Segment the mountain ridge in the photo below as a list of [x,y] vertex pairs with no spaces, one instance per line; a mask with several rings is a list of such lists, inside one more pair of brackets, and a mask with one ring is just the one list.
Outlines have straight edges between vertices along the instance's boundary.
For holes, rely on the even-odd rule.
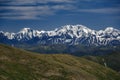
[[[36,44],[66,44],[70,45],[83,44],[88,46],[91,45],[99,46],[100,45],[119,45],[120,43],[120,30],[116,29],[115,29],[112,27],[108,27],[104,30],[98,30],[100,31],[93,30],[85,26],[81,25],[66,25],[61,27],[50,31],[39,30],[35,30],[30,28],[24,28],[18,32],[16,33],[12,33],[0,31],[0,36],[4,37],[10,41],[15,40],[13,41],[22,42],[27,42],[33,40],[37,41],[36,42]],[[4,38],[0,38],[3,39],[4,41]]]

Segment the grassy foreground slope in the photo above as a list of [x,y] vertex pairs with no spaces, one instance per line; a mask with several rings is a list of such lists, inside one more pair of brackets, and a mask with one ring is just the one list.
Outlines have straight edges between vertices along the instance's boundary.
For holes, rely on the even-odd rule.
[[87,60],[83,58],[80,58],[69,55],[61,54],[49,54],[51,55],[43,54],[38,54],[29,52],[22,50],[21,50],[7,46],[3,45],[0,45],[0,80],[120,80],[120,75],[116,72],[108,68],[106,68],[98,64]]

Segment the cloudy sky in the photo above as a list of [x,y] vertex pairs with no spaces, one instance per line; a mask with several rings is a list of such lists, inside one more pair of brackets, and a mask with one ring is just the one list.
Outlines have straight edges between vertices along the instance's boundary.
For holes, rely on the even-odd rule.
[[44,30],[50,30],[64,25],[71,24],[81,24],[89,27],[89,28],[98,30],[101,29],[106,29],[104,28],[109,27],[111,26],[120,29],[120,0],[0,0],[0,30],[14,32],[18,31],[22,28],[25,27],[29,27],[33,29]]

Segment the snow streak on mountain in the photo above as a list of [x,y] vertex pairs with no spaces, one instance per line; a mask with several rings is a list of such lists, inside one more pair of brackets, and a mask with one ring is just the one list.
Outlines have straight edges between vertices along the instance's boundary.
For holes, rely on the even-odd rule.
[[47,31],[43,31],[35,30],[28,28],[24,28],[20,31],[17,33],[12,33],[0,31],[0,43],[13,44],[25,43],[32,44],[62,44],[75,45],[80,44],[89,46],[92,45],[98,46],[101,45],[120,45],[120,30],[116,29],[115,29],[112,27],[108,27],[104,30],[98,30],[100,31],[92,30],[90,29],[85,26],[81,25],[66,25],[59,28],[54,29],[56,30]]

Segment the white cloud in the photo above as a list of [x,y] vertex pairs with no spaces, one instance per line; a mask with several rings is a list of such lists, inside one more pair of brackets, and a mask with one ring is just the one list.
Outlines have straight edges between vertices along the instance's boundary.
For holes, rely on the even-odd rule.
[[80,9],[77,11],[81,12],[85,12],[96,13],[102,13],[107,14],[120,13],[120,8],[116,7],[118,8],[104,8],[92,9]]
[[9,0],[0,0],[0,3],[4,4],[15,5],[21,5],[34,4],[32,5],[39,3],[45,4],[48,3],[73,3],[77,1],[78,0],[13,0],[15,1]]
[[[28,19],[38,18],[38,16],[41,17],[39,16],[44,16],[53,15],[57,12],[55,11],[64,10],[69,10],[73,9],[73,5],[71,5],[77,1],[78,0],[0,0],[0,4],[4,5],[0,7],[0,17],[3,18],[12,18],[13,16],[13,19],[18,19],[16,18],[21,19],[23,18],[24,20],[25,18]],[[55,3],[55,5],[49,5],[49,3]]]
[[71,5],[57,5],[50,7],[55,10],[72,10],[76,8],[75,6]]
[[[30,19],[36,18],[43,16],[54,15],[57,11],[62,10],[69,10],[73,9],[73,5],[72,4],[78,0],[0,0],[0,4],[4,5],[0,7],[0,18],[10,18],[15,19],[19,18],[17,19],[23,19],[21,18],[25,19],[29,19],[32,18]],[[54,5],[50,5],[47,3],[57,3]]]
[[54,13],[53,9],[52,11],[48,6],[38,6],[40,7],[33,6],[27,7],[29,6],[20,6],[22,7],[18,6],[14,7],[15,6],[5,6],[7,7],[2,7],[0,10],[2,9],[6,10],[10,10],[10,12],[0,13],[0,17],[1,15],[3,19],[5,16],[5,18],[9,17],[10,18],[15,17],[12,19],[16,18],[15,19],[19,18],[17,19],[23,19],[21,18],[25,19],[29,19],[32,18],[30,19],[37,18],[37,16],[53,15]]

